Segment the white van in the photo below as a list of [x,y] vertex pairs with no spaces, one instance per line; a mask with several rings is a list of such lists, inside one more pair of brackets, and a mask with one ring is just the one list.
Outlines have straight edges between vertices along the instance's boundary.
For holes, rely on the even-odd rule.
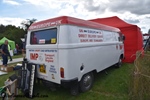
[[35,65],[37,73],[36,77],[42,80],[47,85],[61,85],[70,87],[72,95],[76,95],[79,89],[84,92],[90,89],[93,83],[94,76],[93,73],[95,72],[99,72],[113,65],[117,64],[120,66],[122,60],[124,56],[124,48],[122,36],[119,29],[112,27],[104,25],[89,21],[79,19],[66,16],[54,18],[35,23],[30,26],[27,36],[26,55],[26,59],[25,63],[29,63]]

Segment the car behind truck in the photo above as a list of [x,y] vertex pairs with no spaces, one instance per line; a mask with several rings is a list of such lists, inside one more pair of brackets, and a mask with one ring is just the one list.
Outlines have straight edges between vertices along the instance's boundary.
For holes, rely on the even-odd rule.
[[27,37],[26,50],[26,58],[23,62],[22,70],[21,86],[22,90],[26,92],[31,97],[33,96],[33,92],[35,80],[35,77],[41,80],[45,84],[51,87],[56,87],[54,86],[61,85],[70,88],[71,94],[75,95],[78,94],[79,88],[83,92],[87,91],[92,87],[94,78],[94,74],[103,70],[111,66],[117,64],[119,67],[124,57],[123,35],[121,34],[119,29],[97,23],[79,19],[71,17],[65,16],[60,17],[54,18],[34,23],[30,27],[28,31]]

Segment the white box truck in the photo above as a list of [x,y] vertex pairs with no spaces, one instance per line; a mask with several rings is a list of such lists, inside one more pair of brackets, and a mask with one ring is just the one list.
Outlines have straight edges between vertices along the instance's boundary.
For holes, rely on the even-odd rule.
[[[27,37],[26,50],[26,58],[23,65],[24,66],[28,67],[29,65],[33,66],[36,71],[37,72],[35,76],[43,81],[47,85],[55,86],[56,85],[61,85],[65,86],[70,87],[71,94],[76,95],[79,89],[84,92],[90,89],[93,83],[94,76],[93,74],[101,71],[113,65],[118,64],[119,67],[124,56],[124,52],[123,37],[118,28],[116,28],[89,21],[79,19],[71,17],[65,16],[60,17],[54,18],[34,23],[30,27],[28,31]],[[23,69],[26,70],[26,68]]]

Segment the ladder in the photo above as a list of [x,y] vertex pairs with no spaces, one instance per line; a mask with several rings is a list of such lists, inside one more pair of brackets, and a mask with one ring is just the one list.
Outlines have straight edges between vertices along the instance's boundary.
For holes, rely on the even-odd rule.
[[30,63],[23,61],[21,73],[20,87],[22,91],[26,97],[33,98],[34,92],[34,85],[35,81],[36,69],[36,64]]

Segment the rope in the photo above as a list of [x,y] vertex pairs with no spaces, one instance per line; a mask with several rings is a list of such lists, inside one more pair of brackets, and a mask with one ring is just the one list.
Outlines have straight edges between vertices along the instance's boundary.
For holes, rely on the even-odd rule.
[[150,76],[143,74],[139,74],[148,78],[150,78]]

